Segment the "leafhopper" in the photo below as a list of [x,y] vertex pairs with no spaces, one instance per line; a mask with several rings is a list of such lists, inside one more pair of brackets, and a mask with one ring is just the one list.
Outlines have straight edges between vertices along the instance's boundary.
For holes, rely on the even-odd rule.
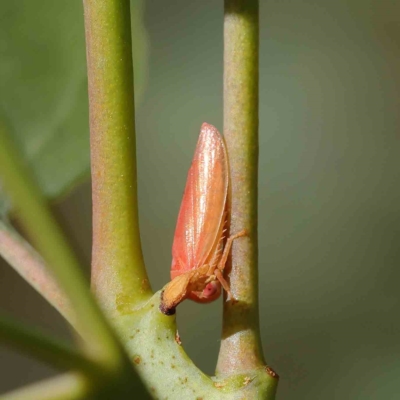
[[168,315],[174,313],[177,305],[184,300],[188,298],[197,302],[206,303],[216,300],[221,295],[221,285],[228,294],[229,298],[233,299],[228,282],[224,278],[223,273],[232,244],[233,240],[246,234],[245,230],[226,238],[227,226],[229,217],[228,198],[230,180],[228,156],[224,139],[214,126],[204,123],[201,128],[200,134],[191,166],[189,170],[185,189],[178,217],[173,243],[172,252],[171,281],[164,289],[160,308],[162,312]]

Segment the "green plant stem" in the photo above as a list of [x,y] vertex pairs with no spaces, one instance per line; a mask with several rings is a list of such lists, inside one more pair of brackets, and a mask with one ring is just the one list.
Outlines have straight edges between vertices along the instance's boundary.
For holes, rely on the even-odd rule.
[[130,0],[84,0],[89,88],[93,213],[92,288],[109,316],[115,316],[143,300],[149,298],[152,294],[143,261],[139,230],[137,192],[135,125],[131,30],[130,19]]
[[217,367],[217,375],[222,376],[240,373],[264,366],[259,329],[258,290],[258,280],[257,265],[258,261],[257,234],[258,121],[258,69],[259,47],[259,7],[258,0],[225,0],[224,19],[224,132],[230,160],[231,182],[231,220],[230,229],[232,234],[246,228],[250,236],[235,241],[232,250],[232,266],[230,274],[230,287],[236,302],[224,302],[223,328],[221,345]]
[[74,349],[63,343],[47,336],[38,330],[31,327],[26,327],[4,316],[0,316],[0,338],[1,342],[33,356],[52,365],[57,368],[76,369],[81,370],[89,375],[95,375],[99,374],[99,370],[98,366]]
[[5,394],[1,395],[1,400],[81,400],[88,399],[91,387],[83,375],[76,373],[67,373],[47,380],[29,385]]
[[74,327],[79,331],[75,314],[68,299],[62,292],[43,259],[21,235],[12,227],[6,223],[0,220],[0,255],[36,290],[66,318],[70,323]]
[[[276,383],[267,372],[264,366],[252,370],[245,373],[211,378],[198,369],[184,351],[177,333],[175,315],[169,316],[164,315],[159,309],[161,300],[159,290],[153,297],[122,317],[116,319],[116,326],[128,352],[143,380],[150,389],[154,399],[216,399],[221,400],[246,399],[273,400],[275,391]],[[134,398],[143,399],[139,395]]]
[[77,323],[85,340],[85,348],[91,356],[99,361],[107,368],[114,368],[121,362],[119,347],[113,335],[91,295],[83,275],[81,267],[68,244],[62,231],[53,216],[37,185],[13,143],[2,126],[0,126],[0,162],[1,180],[6,191],[10,196],[14,210],[21,224],[34,244],[46,261],[59,285],[67,296],[76,315]]

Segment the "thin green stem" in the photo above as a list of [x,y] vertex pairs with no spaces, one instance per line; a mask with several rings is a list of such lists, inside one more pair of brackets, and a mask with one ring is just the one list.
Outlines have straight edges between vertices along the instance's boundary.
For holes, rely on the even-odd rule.
[[130,19],[130,0],[84,0],[89,88],[93,212],[92,286],[103,307],[111,317],[130,311],[133,305],[150,297],[151,291],[144,264],[142,254],[139,230],[137,195],[136,151],[131,30]]
[[67,296],[74,310],[80,330],[84,337],[86,348],[92,357],[100,361],[108,368],[116,367],[120,362],[120,354],[119,347],[99,310],[90,294],[89,288],[85,281],[82,270],[63,233],[53,216],[40,190],[9,136],[7,134],[3,126],[0,126],[0,166],[1,180],[7,193],[10,197],[16,214],[21,224],[34,245],[45,259],[59,285]]
[[246,229],[250,235],[234,242],[232,250],[232,267],[230,273],[230,287],[236,302],[224,302],[224,310],[222,340],[217,367],[217,374],[221,376],[240,373],[264,366],[259,329],[258,289],[257,206],[258,130],[258,69],[259,47],[259,7],[258,0],[225,0],[224,21],[224,132],[230,160],[231,182],[231,234]]
[[31,327],[27,327],[4,316],[0,316],[0,340],[2,344],[6,344],[35,357],[52,365],[57,368],[72,369],[81,370],[89,375],[99,375],[100,373],[97,365],[74,349],[64,343],[47,336],[38,330]]
[[62,292],[42,257],[32,247],[12,226],[0,220],[0,254],[15,270],[24,279],[36,290],[66,318],[79,332],[75,314],[72,309],[69,300]]
[[80,400],[87,399],[91,391],[91,387],[83,375],[76,373],[68,373],[47,380],[29,385],[5,394],[1,395],[1,400]]

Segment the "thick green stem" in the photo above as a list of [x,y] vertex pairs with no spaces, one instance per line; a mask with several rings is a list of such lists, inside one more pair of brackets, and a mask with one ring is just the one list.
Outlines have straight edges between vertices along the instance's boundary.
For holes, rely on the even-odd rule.
[[3,126],[0,126],[0,165],[1,181],[7,193],[11,198],[12,204],[18,219],[34,245],[45,259],[59,285],[67,296],[74,310],[80,331],[84,337],[86,346],[92,357],[102,361],[104,365],[111,368],[120,361],[115,340],[93,299],[84,278],[82,269],[69,246],[63,233],[53,216],[39,188],[31,175],[29,170],[22,160],[21,156],[6,132]]
[[98,366],[74,349],[63,343],[46,336],[41,332],[31,327],[26,327],[3,316],[0,316],[0,339],[1,343],[6,344],[35,357],[41,360],[49,363],[57,368],[74,369],[81,370],[89,375],[96,376],[100,374]]
[[89,85],[93,213],[92,288],[109,316],[115,316],[150,296],[151,292],[142,256],[139,228],[137,198],[135,127],[131,31],[130,20],[130,0],[84,0]]
[[258,69],[259,47],[259,7],[258,0],[225,0],[224,29],[224,132],[230,160],[231,181],[232,185],[231,200],[232,207],[230,228],[232,233],[246,229],[250,236],[235,241],[232,250],[232,266],[230,274],[230,288],[236,301],[224,302],[224,313],[222,339],[216,374],[223,376],[240,373],[258,368],[265,364],[263,359],[259,329],[258,290],[258,280],[257,265],[258,261],[257,232],[258,117]]
[[76,373],[67,373],[48,380],[32,384],[8,393],[1,395],[1,400],[81,400],[88,399],[88,396],[91,391],[91,387],[83,375]]
[[67,297],[63,293],[50,271],[44,260],[17,231],[6,223],[0,220],[0,255],[35,289],[66,318],[77,331],[80,332],[77,322],[75,314]]

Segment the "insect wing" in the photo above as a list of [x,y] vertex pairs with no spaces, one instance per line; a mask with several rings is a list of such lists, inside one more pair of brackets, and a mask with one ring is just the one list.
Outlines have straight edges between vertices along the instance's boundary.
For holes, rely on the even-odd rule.
[[203,123],[192,163],[190,168],[177,222],[172,250],[171,279],[191,269],[204,265],[216,243],[220,240],[228,189],[228,162],[225,144],[221,135],[216,128],[211,125]]

